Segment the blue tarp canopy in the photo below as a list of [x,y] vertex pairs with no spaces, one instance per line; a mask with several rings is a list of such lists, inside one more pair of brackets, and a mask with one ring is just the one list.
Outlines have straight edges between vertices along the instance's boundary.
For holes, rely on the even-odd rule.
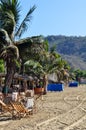
[[51,83],[53,84],[48,84],[47,89],[47,91],[63,91],[64,89],[64,85],[63,84],[59,84]]

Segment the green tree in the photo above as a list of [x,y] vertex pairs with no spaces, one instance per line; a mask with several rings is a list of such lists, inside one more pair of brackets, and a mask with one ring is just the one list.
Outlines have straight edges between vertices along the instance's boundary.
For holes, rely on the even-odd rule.
[[78,69],[76,70],[74,70],[72,71],[74,75],[75,80],[79,82],[80,83],[81,78],[86,78],[86,71],[85,71]]
[[[52,53],[47,50],[45,46],[44,48],[46,49],[43,49],[42,47],[42,49],[38,47],[40,46],[39,44],[37,49],[37,47],[35,47],[35,51],[31,51],[33,52],[30,54],[34,54],[34,56],[32,55],[33,56],[29,55],[31,56],[30,60],[26,61],[24,65],[25,65],[25,72],[32,75],[33,76],[37,76],[40,80],[40,77],[43,77],[43,87],[45,88],[45,92],[46,94],[46,90],[48,82],[48,75],[52,73],[56,73],[58,78],[58,81],[56,82],[60,82],[62,80],[66,80],[67,75],[64,73],[68,68],[68,67],[67,63],[63,60],[62,59],[60,55],[55,52],[52,52]],[[44,43],[46,47],[47,46],[48,45],[44,42],[43,45]],[[34,48],[31,49],[34,50]],[[39,50],[41,49],[41,51]]]
[[16,62],[19,58],[19,51],[17,46],[16,45],[15,37],[20,38],[22,34],[26,31],[28,27],[28,23],[31,21],[32,15],[32,14],[36,8],[36,6],[35,5],[29,9],[29,10],[24,19],[21,23],[20,25],[19,23],[20,15],[21,7],[20,9],[20,4],[18,0],[0,0],[0,58],[4,59],[5,63],[6,63],[7,71],[5,79],[5,87],[10,87],[11,83],[12,83],[12,79],[15,72]]

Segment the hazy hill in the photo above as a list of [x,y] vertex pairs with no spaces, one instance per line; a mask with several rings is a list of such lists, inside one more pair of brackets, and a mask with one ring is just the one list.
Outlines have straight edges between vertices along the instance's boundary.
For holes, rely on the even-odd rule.
[[51,35],[52,36],[48,36],[44,39],[48,40],[48,41],[51,47],[52,46],[55,44],[56,44],[56,51],[62,55],[62,57],[68,61],[70,65],[76,69],[79,69],[77,68],[84,70],[86,70],[86,37],[82,37],[70,36],[71,37],[64,36],[60,36],[62,35],[57,36]]

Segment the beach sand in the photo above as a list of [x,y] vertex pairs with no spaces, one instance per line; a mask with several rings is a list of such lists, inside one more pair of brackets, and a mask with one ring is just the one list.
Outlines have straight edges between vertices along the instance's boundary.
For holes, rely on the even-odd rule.
[[[81,85],[77,87],[66,87],[65,86],[64,91],[56,92],[49,92],[45,95],[43,95],[43,100],[41,97],[36,100],[36,112],[32,115],[29,116],[31,117],[25,118],[20,119],[22,120],[15,119],[17,120],[7,119],[8,117],[0,117],[0,130],[86,130],[86,85]],[[6,118],[6,122],[4,119]]]

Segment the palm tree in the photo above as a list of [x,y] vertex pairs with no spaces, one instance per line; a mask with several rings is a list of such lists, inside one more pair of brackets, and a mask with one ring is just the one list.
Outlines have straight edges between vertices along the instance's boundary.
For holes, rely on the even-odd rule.
[[[23,46],[25,50],[26,51],[23,51],[22,55],[24,63],[25,69],[25,73],[29,74],[30,75],[38,77],[40,80],[40,76],[43,77],[43,87],[45,88],[45,92],[46,94],[46,89],[48,82],[48,75],[54,73],[56,73],[57,74],[58,80],[57,82],[60,82],[62,80],[66,80],[66,74],[64,73],[67,68],[68,65],[67,64],[64,60],[63,61],[61,57],[58,53],[57,54],[53,48],[52,51],[48,52],[49,48],[48,42],[41,40],[44,42],[38,42],[37,37],[35,39],[35,37],[31,39],[28,39],[29,44],[29,48],[27,43],[26,50],[24,46],[25,44],[20,44],[20,46]],[[22,41],[20,42],[22,43]]]
[[20,38],[23,33],[27,30],[28,24],[31,20],[32,16],[32,14],[36,8],[35,4],[32,8],[30,8],[24,19],[21,23],[22,24],[19,24],[20,14],[20,2],[19,4],[18,0],[0,0],[0,58],[4,59],[5,63],[6,63],[7,71],[5,79],[5,87],[10,87],[11,83],[12,83],[12,79],[15,72],[16,61],[19,59],[19,51],[17,46],[16,45],[15,37]]
[[[46,90],[48,83],[48,74],[55,72],[58,68],[58,64],[59,58],[58,58],[57,58],[50,53],[46,51],[41,51],[39,56],[38,59],[36,59],[37,57],[34,56],[34,61],[33,58],[30,60],[26,61],[24,65],[25,65],[25,72],[37,77],[40,79],[40,77],[43,77],[43,84],[44,92],[46,95]],[[59,55],[57,56],[59,57]]]

